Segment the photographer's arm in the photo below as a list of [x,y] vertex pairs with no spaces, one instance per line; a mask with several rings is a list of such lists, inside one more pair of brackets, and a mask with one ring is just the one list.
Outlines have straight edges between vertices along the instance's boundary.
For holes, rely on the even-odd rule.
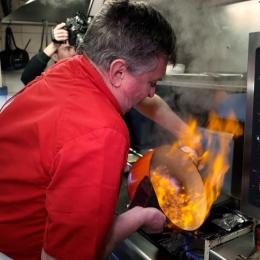
[[21,76],[21,80],[25,85],[32,81],[44,71],[50,59],[50,57],[45,54],[45,53],[41,51],[31,58],[29,62],[27,64]]
[[[59,44],[52,42],[42,51],[40,51],[34,56],[32,58],[28,63],[25,68],[21,76],[21,80],[25,85],[32,81],[33,80],[43,72],[46,68],[48,63],[51,58],[56,52],[60,44]],[[66,41],[68,38],[68,33],[67,31],[63,29],[65,25],[65,23],[60,23],[54,28],[52,33],[55,40],[60,41]]]

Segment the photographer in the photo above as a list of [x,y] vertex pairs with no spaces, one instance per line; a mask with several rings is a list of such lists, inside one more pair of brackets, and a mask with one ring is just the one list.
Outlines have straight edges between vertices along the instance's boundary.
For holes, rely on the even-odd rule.
[[[23,72],[21,76],[21,80],[25,85],[32,81],[38,76],[46,69],[48,62],[52,59],[54,63],[58,62],[60,60],[74,56],[76,54],[75,47],[70,45],[68,41],[69,34],[67,30],[64,29],[65,23],[59,23],[53,30],[53,37],[54,41],[51,42],[43,51],[39,51],[28,63]],[[57,43],[59,42],[66,42],[64,43]]]

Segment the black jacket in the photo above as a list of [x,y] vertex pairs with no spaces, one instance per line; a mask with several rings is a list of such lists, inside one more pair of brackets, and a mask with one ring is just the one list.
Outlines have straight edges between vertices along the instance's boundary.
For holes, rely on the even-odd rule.
[[41,51],[34,56],[32,58],[28,63],[25,68],[21,76],[21,80],[25,85],[32,81],[33,80],[38,76],[45,70],[50,59],[50,57],[46,55],[43,51]]

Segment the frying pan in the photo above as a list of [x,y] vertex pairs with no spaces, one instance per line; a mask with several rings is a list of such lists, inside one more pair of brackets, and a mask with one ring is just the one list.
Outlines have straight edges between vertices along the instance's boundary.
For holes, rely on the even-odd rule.
[[[207,212],[207,201],[203,183],[203,181],[196,166],[188,154],[177,148],[174,148],[168,145],[164,145],[149,151],[133,165],[128,176],[128,196],[131,203],[135,205],[138,204],[141,206],[150,206],[144,203],[148,201],[155,195],[157,199],[159,207],[164,213],[173,225],[181,229],[190,231],[198,229],[205,220]],[[142,205],[140,198],[145,201]],[[149,187],[148,178],[151,187]]]

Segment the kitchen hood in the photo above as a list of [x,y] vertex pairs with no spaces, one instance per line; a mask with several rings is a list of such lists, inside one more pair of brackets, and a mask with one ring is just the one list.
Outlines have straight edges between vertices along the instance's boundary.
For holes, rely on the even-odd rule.
[[28,1],[22,6],[3,18],[1,22],[4,24],[41,24],[46,21],[49,24],[55,24],[66,21],[66,18],[75,16],[76,12],[79,11],[84,12],[82,13],[87,14],[91,0],[57,0],[49,1],[51,0],[36,0],[32,1]]

